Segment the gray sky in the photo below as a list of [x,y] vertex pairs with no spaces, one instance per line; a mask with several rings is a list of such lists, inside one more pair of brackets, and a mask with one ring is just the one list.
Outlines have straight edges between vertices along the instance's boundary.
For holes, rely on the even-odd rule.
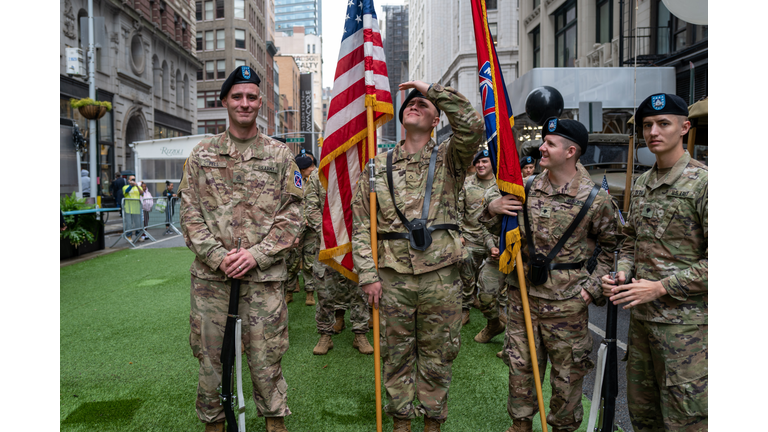
[[[347,1],[341,0],[325,0],[322,4],[322,14],[323,20],[322,24],[323,32],[323,67],[322,71],[323,77],[322,82],[323,88],[328,87],[332,89],[333,83],[343,30],[343,22],[347,6]],[[405,0],[374,0],[377,16],[380,20],[383,17],[381,5],[401,5],[405,4]]]

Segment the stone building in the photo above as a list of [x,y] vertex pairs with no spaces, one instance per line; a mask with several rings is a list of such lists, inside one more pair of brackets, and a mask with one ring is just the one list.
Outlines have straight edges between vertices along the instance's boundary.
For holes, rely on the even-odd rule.
[[[195,20],[193,3],[175,0],[93,0],[93,16],[104,18],[96,23],[97,48],[95,58],[95,82],[98,100],[112,102],[113,110],[97,121],[97,137],[99,149],[98,167],[89,167],[89,156],[87,150],[81,157],[81,167],[98,176],[99,195],[108,195],[110,185],[116,171],[135,170],[135,161],[129,144],[136,141],[194,134],[196,122],[195,96],[197,92],[195,74],[202,66],[194,51]],[[74,119],[83,133],[88,130],[88,122],[69,105],[70,98],[83,98],[89,95],[88,77],[66,74],[65,48],[82,48],[85,57],[88,46],[87,19],[87,0],[60,0],[60,116],[64,119]],[[71,193],[75,188],[61,170],[61,193]],[[62,147],[62,159],[73,157]],[[167,172],[174,172],[181,167],[169,166]]]

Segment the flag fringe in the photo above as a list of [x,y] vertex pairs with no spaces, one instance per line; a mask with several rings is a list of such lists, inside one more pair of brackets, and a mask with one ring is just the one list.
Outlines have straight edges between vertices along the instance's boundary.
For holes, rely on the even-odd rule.
[[334,269],[347,278],[355,282],[359,282],[358,275],[341,265],[333,258],[337,256],[342,256],[352,251],[351,243],[347,243],[333,248],[322,250],[319,253],[318,260]]
[[499,259],[499,269],[502,273],[507,274],[511,273],[515,266],[515,261],[518,253],[520,253],[521,243],[521,235],[519,227],[509,231],[505,235],[506,248]]
[[521,185],[503,180],[497,178],[497,185],[500,191],[503,192],[514,195],[522,199],[522,202],[525,202],[525,188]]

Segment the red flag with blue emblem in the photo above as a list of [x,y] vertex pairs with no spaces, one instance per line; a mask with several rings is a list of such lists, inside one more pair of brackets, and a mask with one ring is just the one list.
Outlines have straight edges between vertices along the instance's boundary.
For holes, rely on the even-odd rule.
[[[517,150],[512,129],[514,119],[504,80],[488,24],[485,0],[471,0],[478,63],[480,91],[482,98],[486,134],[491,160],[499,189],[503,195],[512,194],[524,201],[525,195]],[[504,215],[502,222],[502,230],[500,234],[500,270],[505,273],[510,273],[514,267],[515,258],[519,252],[521,236],[517,218]]]

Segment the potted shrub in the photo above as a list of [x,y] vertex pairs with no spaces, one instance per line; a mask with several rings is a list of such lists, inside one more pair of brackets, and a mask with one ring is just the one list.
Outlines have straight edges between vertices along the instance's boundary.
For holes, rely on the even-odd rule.
[[[104,249],[103,224],[95,212],[91,214],[85,214],[64,216],[65,222],[67,229],[60,233],[60,259],[64,259],[76,256],[97,250]],[[91,209],[96,206],[87,204],[84,198],[78,199],[73,191],[71,196],[64,195],[60,201],[60,208],[62,212]]]
[[112,107],[111,103],[107,101],[95,101],[90,98],[83,98],[81,99],[70,99],[70,104],[73,108],[77,108],[81,115],[90,120],[95,120],[99,119],[105,115],[107,111],[111,111]]

